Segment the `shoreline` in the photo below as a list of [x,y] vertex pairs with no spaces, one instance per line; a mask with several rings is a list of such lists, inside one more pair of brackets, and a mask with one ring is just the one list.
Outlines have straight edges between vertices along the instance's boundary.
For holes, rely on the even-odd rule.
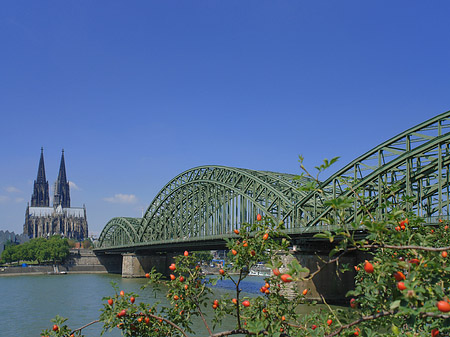
[[16,276],[27,275],[55,275],[78,274],[108,274],[106,268],[100,265],[87,265],[79,266],[57,265],[56,266],[52,265],[42,265],[38,266],[31,266],[23,267],[19,266],[15,267],[4,267],[0,268],[0,277]]

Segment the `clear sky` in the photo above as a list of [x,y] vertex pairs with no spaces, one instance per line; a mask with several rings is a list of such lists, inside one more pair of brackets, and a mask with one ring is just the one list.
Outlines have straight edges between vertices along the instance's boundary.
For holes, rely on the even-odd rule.
[[341,156],[336,169],[406,129],[450,109],[450,1],[314,1],[214,0],[150,1],[2,1],[0,16],[0,229],[22,233],[26,204],[30,201],[41,150],[43,146],[47,179],[52,187],[57,178],[61,149],[65,150],[67,176],[72,185],[71,198],[72,206],[86,205],[89,229],[98,234],[110,218],[118,216],[140,216],[163,186],[179,173],[196,166],[212,164],[299,174],[298,155],[304,155],[306,166],[314,166],[326,158]]

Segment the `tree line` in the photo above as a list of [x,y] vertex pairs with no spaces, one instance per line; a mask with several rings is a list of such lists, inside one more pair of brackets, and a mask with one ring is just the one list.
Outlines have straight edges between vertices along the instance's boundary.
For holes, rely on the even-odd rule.
[[11,242],[7,243],[1,257],[1,263],[8,263],[24,261],[37,261],[38,264],[48,261],[55,263],[64,261],[69,255],[69,244],[67,239],[56,235],[47,239],[45,238],[36,238],[22,244],[18,245]]

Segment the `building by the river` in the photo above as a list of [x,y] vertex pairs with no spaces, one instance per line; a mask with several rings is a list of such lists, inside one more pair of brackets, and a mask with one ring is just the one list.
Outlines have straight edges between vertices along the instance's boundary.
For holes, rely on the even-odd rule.
[[81,207],[70,207],[70,200],[69,181],[67,181],[64,157],[64,149],[62,152],[59,173],[54,188],[53,205],[50,206],[48,181],[46,179],[43,152],[41,147],[41,154],[38,169],[37,178],[34,182],[33,193],[31,199],[31,205],[27,205],[24,228],[23,232],[30,238],[43,237],[47,237],[53,235],[61,235],[68,238],[76,240],[83,240],[88,238],[88,227],[85,206]]

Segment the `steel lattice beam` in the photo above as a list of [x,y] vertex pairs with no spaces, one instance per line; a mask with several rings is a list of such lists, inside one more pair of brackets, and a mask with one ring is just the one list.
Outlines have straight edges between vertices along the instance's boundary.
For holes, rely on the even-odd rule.
[[[202,166],[185,171],[167,183],[154,199],[142,219],[130,218],[115,218],[108,222],[100,236],[100,248],[161,246],[185,242],[211,242],[231,235],[232,230],[247,222],[252,222],[258,213],[284,221],[288,232],[295,235],[313,231],[320,231],[324,218],[332,219],[335,215],[332,209],[324,206],[325,199],[352,196],[357,191],[358,197],[345,213],[346,221],[351,222],[359,217],[363,205],[380,220],[384,215],[380,207],[386,199],[395,203],[403,196],[411,196],[408,208],[425,217],[441,217],[450,213],[450,110],[416,126],[383,143],[351,162],[320,185],[320,190],[325,191],[325,195],[316,191],[308,193],[298,190],[304,180],[296,180],[295,175],[218,166]],[[392,193],[387,193],[395,185],[397,189]]]

